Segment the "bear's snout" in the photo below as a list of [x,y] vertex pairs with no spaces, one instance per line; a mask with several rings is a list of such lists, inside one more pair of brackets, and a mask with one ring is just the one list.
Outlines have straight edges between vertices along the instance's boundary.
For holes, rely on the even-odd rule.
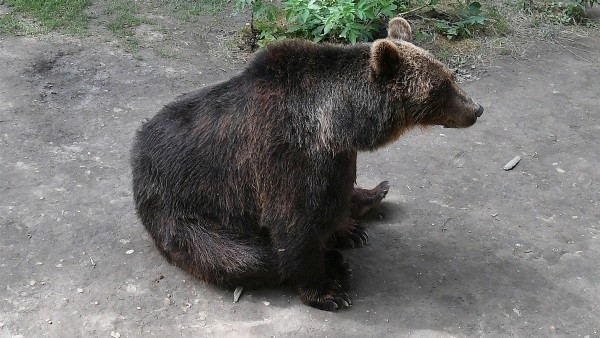
[[484,108],[480,105],[478,105],[478,108],[475,113],[477,117],[479,117],[483,114],[484,110]]

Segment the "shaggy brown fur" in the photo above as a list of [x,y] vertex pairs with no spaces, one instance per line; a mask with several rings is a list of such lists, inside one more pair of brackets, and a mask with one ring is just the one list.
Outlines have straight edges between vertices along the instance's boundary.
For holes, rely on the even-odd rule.
[[304,303],[327,311],[349,306],[347,265],[336,248],[363,246],[368,236],[354,219],[375,208],[388,192],[389,187],[386,181],[371,190],[354,188],[357,151],[373,150],[395,140],[410,127],[438,124],[450,127],[469,127],[484,110],[456,87],[448,70],[425,51],[401,39],[410,35],[408,23],[401,18],[390,21],[388,39],[355,46],[319,45],[302,41],[285,41],[272,44],[260,51],[244,71],[232,79],[184,96],[166,106],[138,132],[132,152],[133,184],[134,200],[139,217],[159,247],[172,262],[197,277],[211,283],[228,286],[277,284],[285,282],[295,288]]

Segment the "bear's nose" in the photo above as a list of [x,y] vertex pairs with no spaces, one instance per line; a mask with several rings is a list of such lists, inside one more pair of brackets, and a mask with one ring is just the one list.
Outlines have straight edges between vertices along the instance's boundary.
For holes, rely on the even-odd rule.
[[479,117],[483,114],[484,109],[480,104],[479,106],[475,113],[476,113],[476,116]]

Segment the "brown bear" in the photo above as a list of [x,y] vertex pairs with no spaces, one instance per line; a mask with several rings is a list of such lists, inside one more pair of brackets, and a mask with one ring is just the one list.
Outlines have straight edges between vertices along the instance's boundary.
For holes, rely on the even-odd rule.
[[341,46],[291,40],[274,43],[261,50],[241,73],[231,79],[183,96],[166,106],[139,130],[132,150],[133,192],[137,213],[158,247],[173,263],[206,282],[226,286],[253,286],[286,283],[294,288],[304,303],[320,309],[331,310],[351,306],[347,293],[349,272],[339,248],[363,246],[368,236],[355,220],[369,210],[376,207],[389,190],[388,183],[384,182],[370,190],[355,188],[357,151],[371,151],[396,140],[407,129],[417,126],[442,125],[448,127],[469,127],[484,111],[454,83],[451,72],[424,50],[406,41],[410,36],[410,27],[404,19],[396,18],[389,22],[388,37],[369,44]]

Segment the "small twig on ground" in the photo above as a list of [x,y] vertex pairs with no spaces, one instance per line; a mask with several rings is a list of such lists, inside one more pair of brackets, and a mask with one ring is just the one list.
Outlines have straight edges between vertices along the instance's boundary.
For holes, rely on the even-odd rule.
[[557,312],[555,315],[562,327],[562,329],[564,333],[568,333],[565,326],[563,322]]
[[557,44],[569,52],[573,55],[584,60],[585,61],[589,63],[591,63],[591,61],[584,57],[574,52],[570,49],[559,42],[558,40],[554,39],[553,38],[553,42]]
[[[588,46],[573,39],[572,39],[561,37],[562,40],[565,40],[574,44],[576,43],[586,48],[589,48],[589,46]],[[598,54],[600,53],[595,53],[592,51],[588,49],[581,48],[573,46],[569,46],[574,50],[576,50],[588,53],[594,54]]]
[[413,13],[418,11],[426,7],[430,6],[429,4],[425,4],[423,5],[422,5],[413,9],[407,11],[399,14],[398,16],[405,16],[405,15]]
[[449,221],[453,219],[453,217],[448,218],[445,222],[444,222],[440,228],[443,231],[447,230],[446,229],[446,225]]
[[[435,18],[426,17],[421,15],[416,14],[414,15],[422,20],[427,21],[433,21],[438,22],[443,21]],[[402,15],[401,13],[400,15]]]
[[8,291],[9,291],[17,295],[21,295],[19,293],[11,289],[10,286],[7,285],[6,287]]

